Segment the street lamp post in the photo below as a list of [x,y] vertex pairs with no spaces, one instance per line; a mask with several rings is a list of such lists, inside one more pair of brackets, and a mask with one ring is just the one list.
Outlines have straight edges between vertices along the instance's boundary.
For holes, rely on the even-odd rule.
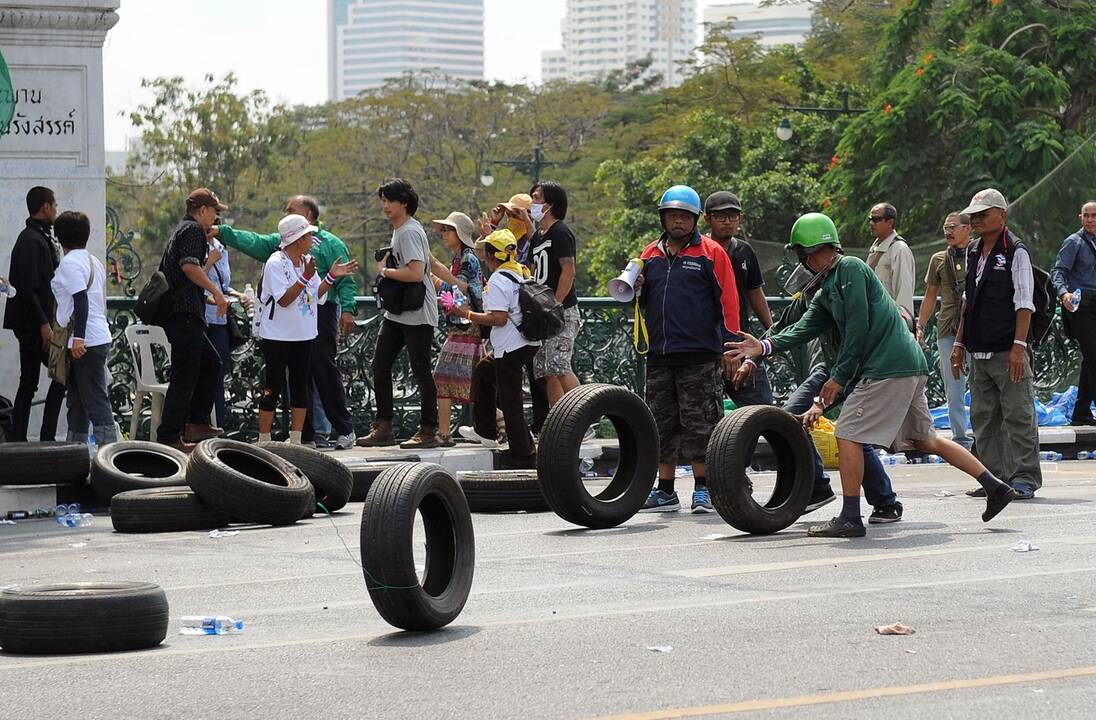
[[[845,116],[851,117],[868,111],[864,109],[851,108],[849,101],[850,93],[846,88],[839,93],[842,100],[842,107],[838,108],[812,107],[807,107],[784,105],[785,110],[807,114],[814,114],[832,117]],[[794,133],[790,119],[787,115],[779,123],[776,130],[777,137],[782,141],[787,141],[791,139]]]
[[540,182],[542,171],[548,167],[561,164],[546,160],[542,147],[538,145],[534,148],[532,160],[505,160],[489,159],[480,179],[481,184],[485,187],[494,185],[495,179],[490,169],[490,164],[508,166],[516,168],[520,172],[529,175],[534,186]]

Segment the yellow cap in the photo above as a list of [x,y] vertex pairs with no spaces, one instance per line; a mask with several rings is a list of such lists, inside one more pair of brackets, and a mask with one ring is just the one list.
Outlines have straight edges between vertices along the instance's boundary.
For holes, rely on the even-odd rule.
[[511,230],[504,228],[493,232],[476,244],[486,250],[486,246],[493,248],[493,253],[496,258],[503,261],[511,259],[517,246],[517,241]]

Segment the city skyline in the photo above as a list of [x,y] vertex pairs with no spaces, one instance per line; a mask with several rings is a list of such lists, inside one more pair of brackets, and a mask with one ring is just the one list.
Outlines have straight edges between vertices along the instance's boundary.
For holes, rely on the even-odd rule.
[[[199,84],[206,73],[221,76],[230,71],[236,74],[241,92],[262,88],[274,101],[290,104],[322,104],[329,94],[327,0],[310,0],[305,4],[316,12],[300,13],[302,2],[286,0],[238,0],[230,4],[209,0],[192,0],[188,17],[211,17],[216,21],[194,30],[192,36],[210,51],[195,58],[189,42],[172,42],[164,28],[180,28],[177,13],[170,4],[124,0],[119,11],[120,21],[108,36],[104,50],[106,149],[124,150],[127,138],[136,134],[128,120],[128,113],[153,96],[140,87],[141,79],[180,75],[190,84]],[[532,3],[503,0],[485,0],[484,65],[488,80],[539,82],[542,51],[561,47],[560,25],[566,0],[542,0],[531,10]],[[705,8],[727,0],[698,0],[698,15]]]

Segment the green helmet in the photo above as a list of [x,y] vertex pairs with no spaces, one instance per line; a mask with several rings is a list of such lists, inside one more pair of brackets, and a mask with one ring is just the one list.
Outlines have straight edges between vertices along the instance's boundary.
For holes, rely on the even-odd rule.
[[801,247],[811,252],[827,244],[841,247],[836,227],[831,218],[821,213],[807,213],[798,218],[792,228],[789,248]]

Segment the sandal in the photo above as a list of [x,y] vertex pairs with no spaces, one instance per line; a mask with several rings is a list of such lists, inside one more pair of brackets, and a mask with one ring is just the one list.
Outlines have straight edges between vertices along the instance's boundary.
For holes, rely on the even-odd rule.
[[439,443],[440,447],[454,447],[456,443],[453,438],[452,434],[444,434],[438,433],[437,436]]

